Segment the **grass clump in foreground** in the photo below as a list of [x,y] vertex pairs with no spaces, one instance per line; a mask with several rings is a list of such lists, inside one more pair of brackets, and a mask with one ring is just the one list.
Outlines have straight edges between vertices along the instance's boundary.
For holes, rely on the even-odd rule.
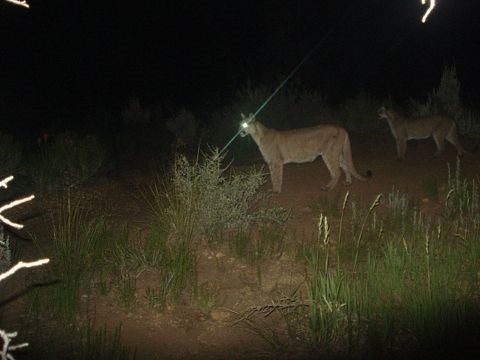
[[44,285],[34,288],[28,297],[31,312],[38,315],[43,314],[67,321],[75,317],[80,309],[80,301],[82,293],[88,293],[92,290],[88,286],[96,268],[103,263],[103,251],[109,239],[107,228],[103,219],[84,206],[80,198],[69,192],[61,197],[59,208],[53,211],[51,222],[51,231],[53,243],[51,265],[43,271],[40,277],[35,277],[36,281]]
[[[265,315],[264,307],[256,307],[241,315],[239,322],[260,335],[271,345],[274,353],[377,358],[434,357],[451,358],[479,356],[479,351],[475,345],[480,339],[478,301],[478,274],[480,270],[480,221],[470,212],[477,194],[477,188],[469,185],[458,190],[459,184],[469,184],[462,179],[452,180],[450,175],[449,185],[451,194],[444,205],[451,217],[445,222],[442,217],[429,220],[422,219],[414,208],[408,207],[400,193],[394,191],[388,200],[390,204],[380,220],[372,215],[381,200],[379,195],[358,222],[357,230],[349,233],[345,230],[332,231],[326,217],[320,216],[317,242],[311,243],[311,253],[306,253],[307,263],[306,289],[291,296],[268,304],[268,315],[277,314],[276,321],[284,322],[284,332],[267,325],[259,325]],[[350,254],[343,252],[340,258],[338,246],[352,246]],[[380,227],[370,224],[375,220],[384,224]],[[452,198],[456,192],[462,201]]]

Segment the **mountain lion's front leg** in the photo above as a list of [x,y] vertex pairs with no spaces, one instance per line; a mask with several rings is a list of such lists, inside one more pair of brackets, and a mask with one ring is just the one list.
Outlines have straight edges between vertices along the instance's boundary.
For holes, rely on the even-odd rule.
[[269,168],[271,177],[272,185],[272,191],[275,192],[279,193],[281,192],[283,176],[283,164],[279,163],[271,163],[273,164],[269,164]]
[[397,151],[397,159],[402,160],[404,160],[407,147],[407,140],[405,139],[396,139]]

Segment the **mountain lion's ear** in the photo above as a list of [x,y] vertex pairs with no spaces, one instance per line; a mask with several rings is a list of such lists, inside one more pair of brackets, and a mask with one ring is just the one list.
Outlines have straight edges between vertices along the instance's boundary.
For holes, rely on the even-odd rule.
[[242,112],[241,115],[242,119],[245,119],[245,116]]

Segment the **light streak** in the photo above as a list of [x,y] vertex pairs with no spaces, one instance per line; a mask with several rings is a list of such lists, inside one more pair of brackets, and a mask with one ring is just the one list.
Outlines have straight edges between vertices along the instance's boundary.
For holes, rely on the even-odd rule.
[[[422,18],[422,23],[425,23],[429,15],[435,7],[436,5],[436,0],[429,0],[429,6]],[[427,1],[428,0],[421,0],[422,5],[425,5]]]
[[26,0],[4,0],[11,3],[12,3],[16,5],[21,6],[28,8],[30,7]]

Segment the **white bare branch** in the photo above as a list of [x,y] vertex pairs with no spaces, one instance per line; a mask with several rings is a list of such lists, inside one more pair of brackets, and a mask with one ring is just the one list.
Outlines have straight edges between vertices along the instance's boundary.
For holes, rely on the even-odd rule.
[[0,330],[0,337],[3,341],[3,343],[2,348],[0,352],[0,356],[2,360],[15,360],[15,359],[11,354],[10,352],[21,348],[27,347],[30,344],[26,343],[22,343],[17,345],[10,345],[10,341],[11,342],[13,338],[17,336],[17,332],[8,333],[1,329]]
[[25,262],[21,261],[7,271],[3,273],[0,274],[0,282],[4,280],[6,278],[10,276],[19,270],[23,268],[29,268],[43,265],[49,262],[51,260],[47,258],[44,259],[41,259],[36,261],[30,262]]
[[15,200],[1,207],[0,208],[0,221],[6,223],[6,224],[15,228],[19,229],[24,228],[22,224],[15,223],[11,221],[2,215],[1,216],[2,212],[6,210],[14,207],[25,202],[31,201],[35,197],[34,195],[30,195],[30,196],[23,198]]
[[18,6],[22,6],[28,8],[30,7],[26,0],[4,0]]
[[[7,204],[0,207],[0,222],[2,222],[17,229],[19,229],[24,228],[22,224],[15,223],[11,221],[2,215],[2,212],[9,209],[21,204],[25,202],[32,201],[30,200],[34,199],[34,195],[32,195],[16,200],[15,200]],[[8,183],[15,177],[11,176],[10,176],[0,181],[0,187],[7,188],[8,188]]]
[[12,175],[0,181],[0,187],[2,187],[7,188],[8,186],[8,182],[10,182],[14,178]]

